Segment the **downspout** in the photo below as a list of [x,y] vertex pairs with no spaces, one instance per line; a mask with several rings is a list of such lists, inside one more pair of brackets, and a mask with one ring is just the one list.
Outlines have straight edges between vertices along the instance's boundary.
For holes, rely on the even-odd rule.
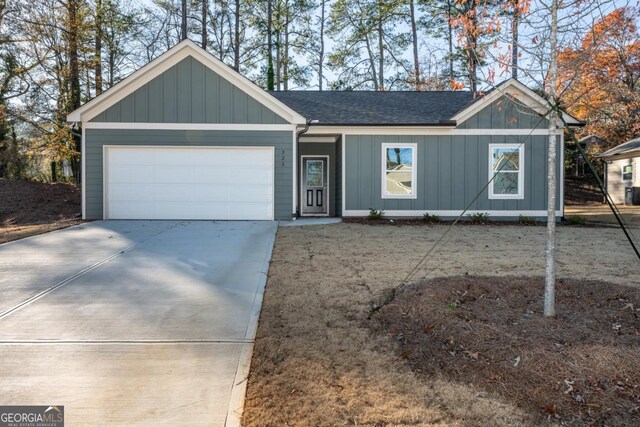
[[307,120],[305,123],[304,128],[296,133],[296,154],[297,158],[295,159],[296,165],[296,178],[297,182],[296,184],[297,188],[296,201],[296,213],[293,219],[297,219],[300,215],[300,196],[301,190],[300,186],[301,182],[301,166],[299,161],[301,157],[300,152],[300,136],[307,132],[309,129],[310,124],[314,124],[318,123],[318,120]]

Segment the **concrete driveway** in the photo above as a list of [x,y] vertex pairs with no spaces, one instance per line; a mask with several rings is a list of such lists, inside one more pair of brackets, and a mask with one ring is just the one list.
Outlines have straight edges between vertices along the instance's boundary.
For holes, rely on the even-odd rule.
[[67,425],[238,425],[258,317],[277,225],[269,222],[110,221],[89,223],[48,234],[0,245],[0,405],[64,405]]

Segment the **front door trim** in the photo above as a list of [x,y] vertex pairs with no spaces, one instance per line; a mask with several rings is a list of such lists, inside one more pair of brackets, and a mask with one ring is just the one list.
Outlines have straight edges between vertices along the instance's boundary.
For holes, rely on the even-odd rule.
[[[323,216],[327,217],[330,216],[330,193],[331,195],[330,186],[330,155],[301,155],[300,160],[301,164],[299,182],[300,191],[299,195],[300,199],[300,216]],[[327,190],[326,197],[326,213],[304,213],[303,203],[305,199],[304,191],[305,163],[305,158],[321,158],[326,160],[326,186]]]

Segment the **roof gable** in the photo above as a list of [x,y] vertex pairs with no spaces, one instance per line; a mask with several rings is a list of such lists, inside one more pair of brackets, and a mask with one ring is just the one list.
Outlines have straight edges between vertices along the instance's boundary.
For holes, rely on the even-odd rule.
[[[517,80],[510,79],[503,82],[485,94],[476,98],[473,102],[466,107],[455,114],[452,118],[459,124],[464,122],[501,99],[509,98],[511,103],[521,109],[536,113],[538,117],[548,115],[549,106],[549,102],[528,87]],[[582,123],[567,113],[562,111],[562,117],[568,126],[581,126]],[[539,122],[538,118],[534,123]]]
[[[227,113],[221,113],[217,121],[210,115],[211,122],[234,123],[234,118],[243,123],[281,123],[304,124],[306,121],[304,117],[190,41],[186,39],[132,74],[119,83],[68,115],[67,120],[73,122],[91,121],[95,118],[110,121],[121,121],[123,108],[129,117],[136,118],[136,110],[138,105],[135,101],[136,97],[142,99],[145,93],[147,98],[153,89],[158,90],[163,79],[162,75],[166,72],[170,74],[181,67],[188,67],[190,72],[194,71],[192,65],[196,64],[196,69],[207,69],[209,78],[218,78],[220,89],[231,92],[220,110],[237,109],[233,101],[238,101],[238,111],[232,111],[230,118]],[[200,98],[204,98],[205,94],[198,94],[194,97],[192,92],[187,96],[178,89],[176,80],[176,112],[162,112],[163,122],[175,119],[177,123],[194,122],[191,118],[187,119],[184,113],[187,98],[198,105]],[[139,106],[138,116],[142,122],[145,116],[157,118],[159,113],[143,112],[144,108]],[[207,123],[207,117],[196,111],[193,117],[200,123]],[[265,114],[263,110],[268,110],[274,113],[276,117]],[[193,85],[193,79],[185,79]],[[174,90],[168,82],[169,91]]]

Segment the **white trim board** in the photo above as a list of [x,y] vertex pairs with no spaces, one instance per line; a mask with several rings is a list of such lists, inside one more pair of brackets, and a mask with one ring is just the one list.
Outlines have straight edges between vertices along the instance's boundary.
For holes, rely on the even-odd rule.
[[417,135],[450,136],[454,135],[477,136],[537,136],[541,135],[548,136],[550,132],[548,128],[528,129],[460,129],[449,127],[389,126],[347,126],[343,127],[339,126],[310,126],[307,134],[320,135],[335,135],[336,133],[344,135]]
[[197,130],[252,131],[291,131],[296,129],[296,125],[286,124],[225,124],[189,123],[145,123],[123,122],[85,122],[82,129],[113,129],[136,130]]
[[[547,210],[469,210],[465,212],[465,216],[476,214],[488,214],[489,218],[496,217],[518,217],[519,215],[537,217],[547,217]],[[462,214],[463,210],[384,210],[385,217],[420,217],[427,213],[444,217],[457,217]],[[343,216],[348,217],[365,217],[369,215],[370,210],[343,210]],[[562,216],[562,211],[557,209],[556,214]]]
[[86,220],[86,193],[87,195],[86,188],[86,132],[84,127],[82,127],[81,144],[81,216],[83,220]]
[[296,124],[306,124],[306,119],[301,115],[207,52],[190,40],[184,40],[136,71],[131,74],[119,83],[71,113],[67,117],[68,122],[87,122],[175,65],[187,57],[191,56],[226,80],[269,109],[291,123]]

